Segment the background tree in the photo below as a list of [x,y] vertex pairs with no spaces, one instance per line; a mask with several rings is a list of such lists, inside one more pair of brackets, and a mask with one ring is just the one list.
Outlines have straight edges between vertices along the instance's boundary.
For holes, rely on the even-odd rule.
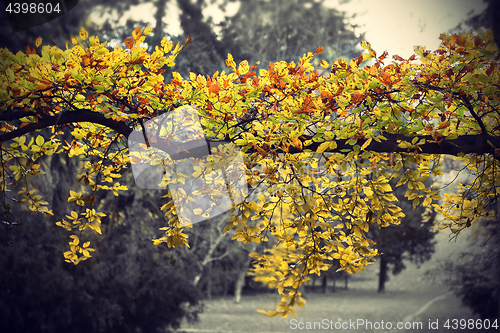
[[484,221],[483,228],[476,230],[475,234],[467,240],[469,244],[469,250],[460,254],[461,262],[450,260],[445,261],[439,269],[447,273],[446,281],[457,296],[461,299],[463,304],[471,309],[483,319],[492,319],[499,318],[500,296],[500,286],[498,278],[500,263],[500,252],[498,246],[498,232],[497,221]]
[[[3,273],[0,278],[3,287],[0,291],[0,327],[11,332],[138,332],[150,332],[160,329],[179,327],[182,318],[192,320],[197,318],[200,295],[185,276],[190,274],[190,268],[174,267],[169,262],[170,253],[150,243],[150,230],[159,227],[158,222],[136,207],[142,202],[139,191],[135,201],[133,197],[109,195],[100,198],[100,203],[107,206],[115,212],[103,220],[103,236],[96,235],[89,240],[106,252],[94,253],[89,265],[66,266],[63,260],[57,259],[65,247],[66,236],[58,230],[54,233],[53,222],[48,216],[32,215],[25,211],[15,211],[17,222],[13,225],[4,224],[0,231],[0,267]],[[59,193],[68,188],[68,182],[63,176],[55,183],[56,187],[42,186],[41,193],[50,196],[50,192]],[[57,168],[47,169],[47,174],[35,180],[40,184],[51,184],[50,178],[65,175]],[[65,157],[56,155],[51,158],[45,158],[47,165],[55,166],[51,161]],[[89,245],[82,242],[76,245],[89,250]],[[75,176],[69,169],[64,169],[67,174]],[[75,159],[69,159],[68,163],[73,163]]]
[[[435,241],[433,241],[436,231],[432,230],[436,213],[432,211],[427,210],[428,215],[423,218],[426,212],[426,207],[420,206],[414,208],[411,201],[404,197],[405,188],[398,187],[393,191],[398,199],[398,204],[402,209],[406,216],[402,218],[400,225],[392,225],[385,228],[374,228],[370,229],[370,233],[377,244],[376,246],[381,254],[378,260],[380,265],[379,274],[378,293],[385,292],[385,283],[389,278],[389,272],[396,275],[406,268],[404,261],[408,260],[417,264],[417,266],[430,259],[434,251]],[[430,184],[428,180],[426,183]]]
[[265,69],[270,62],[279,61],[296,61],[299,56],[316,49],[320,45],[326,48],[318,58],[330,60],[342,57],[350,58],[357,56],[356,46],[363,36],[355,36],[353,27],[345,23],[347,19],[344,14],[332,8],[325,7],[322,1],[303,0],[283,1],[271,1],[250,0],[241,2],[237,13],[222,23],[221,39],[223,44],[227,45],[235,59],[247,59],[251,65],[259,60]]

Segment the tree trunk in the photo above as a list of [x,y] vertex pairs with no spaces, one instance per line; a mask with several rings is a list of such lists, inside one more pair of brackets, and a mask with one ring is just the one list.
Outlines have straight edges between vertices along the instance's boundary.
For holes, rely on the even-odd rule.
[[347,272],[345,274],[345,288],[347,291],[348,287],[348,278],[349,276]]
[[[226,297],[227,297],[228,287],[228,279],[225,277],[223,281],[223,296]],[[227,270],[224,271],[227,273]]]
[[328,291],[327,285],[328,283],[328,278],[326,274],[324,272],[323,276],[322,281],[323,294],[324,293],[326,294]]
[[212,274],[212,270],[213,262],[210,262],[207,267],[207,298],[210,299],[212,298],[212,281],[213,279]]
[[[241,299],[242,290],[245,284],[245,278],[247,274],[252,258],[248,256],[247,252],[246,254],[245,252],[246,256],[245,260],[242,260],[242,264],[241,269],[238,275],[235,285],[234,295],[235,299],[234,299],[236,303],[239,303]],[[250,253],[255,252],[257,245],[256,243],[252,243],[252,244],[249,249],[248,249]]]
[[380,262],[379,281],[378,292],[381,293],[385,292],[385,284],[387,273],[387,263],[383,255],[380,258]]
[[239,303],[241,299],[242,290],[244,286],[245,282],[245,278],[247,273],[247,269],[243,269],[239,272],[238,277],[235,285],[235,289],[234,293],[235,299],[234,299],[236,303]]
[[333,292],[336,292],[336,277],[337,273],[334,273],[332,277],[333,284],[332,289]]
[[226,233],[220,233],[214,242],[211,237],[210,240],[210,246],[208,251],[203,260],[199,265],[199,272],[195,277],[193,283],[194,286],[196,286],[200,280],[203,274],[204,267],[212,261],[212,255],[216,249],[217,247],[222,241],[226,235],[229,235]]
[[156,24],[153,32],[154,34],[154,39],[152,43],[154,49],[154,46],[160,46],[163,33],[163,24],[162,20],[165,15],[166,9],[166,4],[167,0],[158,0],[156,4],[156,12],[154,18],[155,16]]
[[298,289],[297,291],[300,292],[302,297],[305,297],[306,296],[306,292],[305,285],[304,282]]

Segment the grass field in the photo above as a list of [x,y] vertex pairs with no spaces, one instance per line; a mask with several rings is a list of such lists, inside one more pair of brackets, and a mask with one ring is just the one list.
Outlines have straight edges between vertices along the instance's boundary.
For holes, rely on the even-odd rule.
[[[420,332],[424,333],[449,332],[496,332],[495,329],[486,330],[462,329],[446,329],[444,325],[447,319],[477,319],[468,308],[463,307],[460,300],[453,295],[446,295],[450,292],[445,286],[422,278],[422,270],[410,265],[403,273],[392,278],[386,285],[386,292],[382,294],[377,293],[377,267],[373,265],[359,277],[354,276],[350,281],[348,290],[341,289],[344,282],[340,282],[336,292],[327,294],[307,292],[307,303],[304,309],[296,307],[297,316],[291,315],[287,318],[269,318],[257,312],[256,309],[274,310],[281,298],[273,293],[243,296],[239,304],[235,304],[232,297],[205,300],[205,311],[200,314],[200,321],[192,324],[184,322],[179,332],[184,333],[218,332],[222,333],[235,332],[341,332],[394,332]],[[360,325],[341,328],[342,323],[356,322],[358,319],[371,322],[373,326]],[[397,322],[403,322],[409,325],[422,323],[421,328],[403,329],[396,329]],[[320,329],[306,329],[307,322],[328,323]],[[429,328],[429,323],[437,323],[437,329]],[[444,295],[448,296],[428,304],[432,300]],[[393,329],[387,329],[387,322],[391,322]],[[304,328],[299,330],[299,322],[303,322]],[[378,326],[384,320],[384,329]]]
[[[296,307],[297,317],[291,315],[287,318],[269,318],[257,312],[256,309],[274,310],[280,298],[277,294],[245,295],[239,304],[234,303],[233,298],[217,298],[205,301],[205,311],[200,314],[200,322],[191,324],[185,322],[181,327],[179,333],[250,332],[352,332],[362,333],[367,332],[409,332],[429,333],[444,332],[499,332],[493,328],[480,330],[468,329],[447,329],[443,326],[448,319],[477,319],[468,308],[463,307],[460,300],[453,295],[449,295],[430,304],[428,302],[449,293],[449,289],[437,281],[427,280],[423,273],[434,266],[442,258],[449,258],[458,252],[464,244],[447,242],[447,235],[439,235],[437,250],[431,261],[426,263],[420,269],[410,263],[402,273],[396,276],[392,276],[386,284],[386,293],[377,294],[377,283],[378,265],[370,265],[365,272],[353,275],[349,282],[349,290],[341,289],[344,283],[339,281],[337,291],[329,294],[313,293],[306,294],[307,303],[304,309]],[[344,322],[355,321],[359,319],[369,321],[373,324],[372,328],[364,326],[335,329],[335,324],[340,325]],[[321,322],[326,319],[328,321],[329,329],[299,329],[298,323]],[[422,329],[396,329],[397,322],[422,323]],[[375,325],[382,322],[392,322],[393,329],[376,329]],[[429,328],[429,322],[436,323],[437,320],[438,325],[437,329]]]
[[[442,327],[447,319],[464,319],[477,318],[466,308],[462,307],[460,301],[451,294],[433,303],[423,312],[417,316],[409,317],[417,312],[428,302],[438,296],[446,294],[446,290],[440,294],[436,288],[427,292],[417,291],[408,292],[400,291],[390,291],[383,294],[363,289],[339,290],[335,293],[325,294],[309,293],[305,309],[298,308],[296,317],[292,315],[287,318],[269,318],[255,311],[258,309],[273,310],[280,298],[274,294],[263,294],[243,297],[241,303],[237,304],[230,298],[219,298],[204,302],[206,306],[204,313],[200,314],[200,322],[193,324],[184,323],[180,332],[293,332],[299,331],[316,332],[334,331],[345,332],[449,332],[457,331],[466,332],[477,332],[471,329],[459,330],[446,329]],[[396,329],[396,324],[405,320],[410,320],[407,325],[415,323],[422,323],[421,329]],[[339,325],[344,322],[355,322],[359,319],[372,322],[372,327],[363,324],[355,327],[344,324],[343,330]],[[311,323],[318,322],[324,324],[321,329],[317,323],[316,329],[306,329],[307,322]],[[438,319],[438,329],[429,329],[429,322],[435,323]],[[387,329],[387,322],[392,322],[393,329]],[[303,322],[304,329],[299,329],[299,322]],[[384,330],[379,326],[384,320]],[[488,330],[476,330],[481,333]],[[339,329],[335,329],[336,322]],[[490,328],[490,332],[496,331]]]

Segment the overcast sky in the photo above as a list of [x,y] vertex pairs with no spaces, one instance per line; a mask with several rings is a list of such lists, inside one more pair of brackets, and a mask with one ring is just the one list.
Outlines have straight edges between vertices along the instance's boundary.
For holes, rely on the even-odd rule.
[[[360,25],[360,32],[366,32],[365,37],[379,54],[386,50],[392,55],[397,54],[403,57],[410,57],[413,53],[413,45],[425,46],[432,51],[439,46],[439,37],[440,33],[446,32],[455,27],[473,13],[479,13],[487,7],[482,0],[351,0],[346,3],[342,4],[343,0],[326,0],[326,4],[341,11],[345,11],[348,15],[357,14],[351,22]],[[123,24],[128,17],[152,22],[152,16],[154,12],[154,3],[133,7],[127,14],[122,17]],[[175,1],[169,1],[167,15],[164,20],[167,25],[167,30],[171,35],[176,35],[181,31],[178,21],[178,12]],[[212,16],[215,22],[224,19],[224,13],[219,10],[217,4],[213,4],[205,9],[204,14]],[[226,15],[233,15],[240,6],[236,3],[232,3],[226,10]]]
[[333,6],[350,14],[358,14],[353,22],[362,26],[361,30],[366,32],[365,37],[379,54],[386,49],[391,55],[396,54],[408,58],[413,54],[413,45],[425,46],[431,50],[437,49],[439,45],[439,35],[454,28],[472,13],[476,14],[481,12],[486,8],[486,4],[481,0],[355,0],[351,0],[346,4],[338,6],[339,0],[327,0]]

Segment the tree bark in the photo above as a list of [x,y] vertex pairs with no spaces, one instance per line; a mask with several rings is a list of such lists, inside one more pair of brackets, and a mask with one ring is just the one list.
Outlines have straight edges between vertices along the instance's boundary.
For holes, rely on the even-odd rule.
[[[234,299],[235,303],[239,303],[241,299],[242,290],[245,284],[245,278],[247,274],[249,266],[252,260],[252,258],[248,256],[248,253],[245,259],[246,260],[242,260],[243,262],[235,284],[234,295]],[[252,243],[250,247],[249,252],[250,253],[254,252],[256,248],[257,243]]]
[[207,298],[210,299],[212,298],[212,281],[213,279],[212,274],[212,270],[213,262],[210,262],[207,267],[207,292]]
[[387,262],[384,257],[385,256],[381,256],[379,260],[380,264],[379,279],[378,292],[380,293],[384,293],[385,291],[385,283],[387,275]]
[[327,273],[323,273],[322,284],[323,293],[328,293],[328,285],[327,287],[328,282],[328,278],[326,274]]
[[152,43],[153,45],[153,50],[155,46],[160,46],[163,33],[163,24],[162,20],[165,15],[166,8],[166,4],[167,0],[158,0],[156,6],[156,12],[154,18],[155,16],[156,23],[155,27],[153,31],[154,35],[154,38]]
[[239,303],[241,299],[242,290],[244,286],[245,282],[245,278],[247,273],[247,269],[242,269],[238,274],[237,280],[235,285],[234,296],[235,297],[234,299],[235,303]]
[[219,235],[214,242],[211,242],[209,249],[203,260],[199,265],[200,269],[199,273],[195,276],[193,283],[194,286],[196,286],[200,280],[203,274],[204,267],[212,261],[212,255],[217,247],[221,242],[227,234],[228,233],[220,233]]

